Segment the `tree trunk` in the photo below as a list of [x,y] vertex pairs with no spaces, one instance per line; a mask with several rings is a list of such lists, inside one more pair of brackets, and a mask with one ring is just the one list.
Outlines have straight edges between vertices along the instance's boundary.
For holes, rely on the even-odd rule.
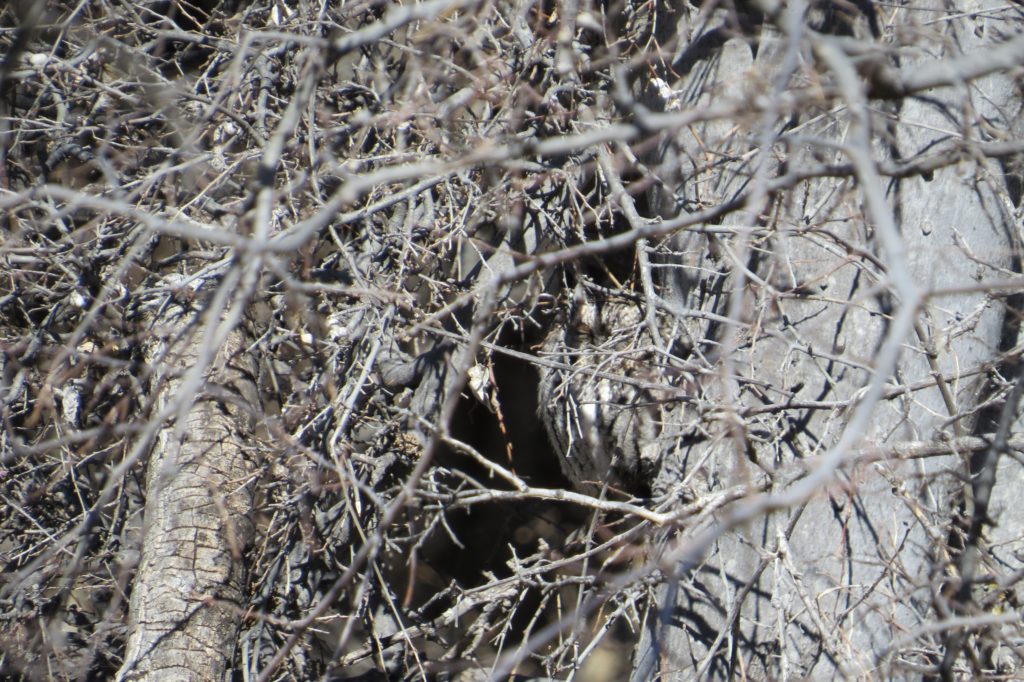
[[[636,656],[633,680],[766,677],[898,676],[937,664],[926,639],[902,638],[934,616],[932,608],[957,572],[958,502],[972,455],[951,450],[947,456],[857,464],[851,450],[883,449],[905,441],[941,441],[994,429],[976,407],[993,393],[985,368],[1016,340],[1016,319],[1005,314],[1005,302],[971,286],[1019,271],[1013,203],[1000,166],[979,156],[933,173],[911,170],[931,153],[984,139],[1008,139],[1022,132],[1013,80],[999,74],[896,103],[855,101],[836,76],[846,107],[810,110],[798,120],[729,120],[685,130],[666,148],[677,175],[670,203],[680,207],[720,204],[753,184],[852,160],[865,151],[874,159],[855,181],[813,177],[782,196],[767,195],[724,221],[736,237],[686,238],[695,265],[672,283],[680,306],[730,317],[729,323],[689,322],[690,336],[704,341],[702,352],[725,358],[720,375],[700,378],[698,405],[719,406],[702,424],[690,408],[666,416],[665,423],[688,424],[693,430],[670,433],[656,487],[667,494],[697,496],[717,487],[746,483],[775,495],[744,502],[767,510],[764,515],[722,514],[706,556],[686,549],[688,537],[666,536],[667,577]],[[674,66],[686,73],[674,90],[714,100],[780,96],[810,55],[802,36],[763,26],[733,35],[713,50],[683,54]],[[897,66],[904,74],[938,59],[984,50],[1001,41],[1000,24],[981,11],[993,3],[962,3],[958,18],[927,27],[906,9],[880,9],[882,29],[911,37],[918,50],[901,52]],[[822,17],[818,30],[871,38],[873,18]],[[707,44],[709,34],[730,35],[728,12],[713,13],[691,45]],[[814,54],[835,74],[863,56],[831,57],[821,48]],[[799,483],[809,472],[821,472],[821,484],[812,490]],[[895,367],[886,362],[896,343],[901,346]],[[970,523],[970,493],[962,511]],[[887,220],[899,234],[885,234]],[[834,47],[842,38],[822,38]]]
[[173,416],[161,429],[148,462],[146,477],[146,499],[141,560],[133,581],[130,607],[131,631],[119,680],[222,680],[233,658],[241,616],[246,604],[244,553],[253,536],[251,487],[253,468],[247,453],[247,441],[253,437],[252,420],[257,405],[249,359],[243,353],[242,332],[233,330],[202,373],[198,391],[187,386],[190,374],[203,359],[206,337],[189,329],[181,315],[167,315],[162,319],[165,343],[152,342],[151,366],[160,368],[161,374],[154,378],[157,411],[170,410]]

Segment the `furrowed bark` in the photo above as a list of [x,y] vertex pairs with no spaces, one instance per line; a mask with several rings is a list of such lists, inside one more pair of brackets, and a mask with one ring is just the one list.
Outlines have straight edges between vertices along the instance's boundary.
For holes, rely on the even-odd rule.
[[[252,467],[246,453],[255,388],[242,351],[241,332],[235,330],[214,356],[203,386],[186,408],[186,422],[182,428],[172,417],[160,432],[147,465],[144,535],[141,559],[133,584],[130,605],[131,632],[118,680],[220,680],[231,663],[244,604],[245,575],[244,552],[252,537],[251,498]],[[200,359],[203,336],[180,327],[171,327],[178,335],[169,339],[171,349],[157,349],[164,360],[165,375],[157,381],[159,410],[181,398],[182,376]]]

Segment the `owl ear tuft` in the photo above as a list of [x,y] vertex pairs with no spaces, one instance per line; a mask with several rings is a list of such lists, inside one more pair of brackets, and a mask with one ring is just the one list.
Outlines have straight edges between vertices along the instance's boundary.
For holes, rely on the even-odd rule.
[[581,281],[576,286],[571,297],[569,321],[576,332],[594,338],[598,338],[602,335],[603,327],[599,302],[587,293]]
[[578,320],[584,308],[589,302],[585,289],[581,281],[573,289],[569,303],[570,316],[570,320],[574,321]]

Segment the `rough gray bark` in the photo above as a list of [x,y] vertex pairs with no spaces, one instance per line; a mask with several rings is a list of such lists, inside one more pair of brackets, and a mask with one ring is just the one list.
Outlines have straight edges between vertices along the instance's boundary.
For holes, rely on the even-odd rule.
[[[839,442],[868,386],[878,384],[888,394],[872,410],[870,424],[849,442],[877,447],[993,431],[976,409],[993,391],[985,370],[1015,339],[1016,319],[1005,303],[972,285],[1018,272],[1017,211],[999,165],[973,154],[957,166],[904,178],[812,179],[788,193],[756,203],[721,226],[735,226],[737,238],[700,240],[698,263],[676,280],[681,307],[728,315],[733,322],[720,325],[689,321],[692,337],[715,343],[729,359],[701,381],[701,399],[718,412],[698,430],[666,434],[665,460],[656,484],[667,494],[695,495],[707,489],[742,482],[779,494],[807,474],[800,461],[815,462]],[[947,543],[958,535],[958,501],[970,455],[846,466],[811,496],[720,533],[705,555],[667,550],[672,559],[636,659],[633,681],[735,676],[831,678],[837,674],[900,677],[938,669],[935,641],[900,638],[924,624],[958,565]],[[678,170],[670,191],[677,206],[712,205],[753,184],[823,163],[844,163],[845,150],[870,138],[876,164],[912,163],[962,137],[968,150],[973,140],[1004,139],[1021,134],[1020,104],[1012,78],[997,75],[940,88],[892,105],[872,103],[869,137],[858,137],[858,102],[810,111],[782,127],[770,118],[723,122],[685,131],[669,145],[667,171]],[[687,92],[710,98],[776,97],[799,72],[790,50],[805,51],[800,36],[762,26],[757,36],[738,35],[684,63],[687,72],[674,89],[690,107]],[[910,37],[895,66],[910,72],[918,64],[988,49],[1014,29],[986,3],[958,4],[964,14],[930,27],[905,10],[880,11],[884,30]],[[900,311],[909,306],[918,314],[893,372],[881,377],[875,358]],[[905,254],[887,249],[864,186],[874,182],[899,228]],[[905,275],[930,296],[922,301],[901,300],[892,283]],[[730,20],[714,12],[695,28],[696,42]],[[866,18],[854,21],[862,40],[871,39]],[[687,540],[670,533],[667,547]],[[678,412],[664,423],[686,424]],[[917,11],[944,9],[938,2]]]
[[[159,413],[169,410],[171,419],[159,432],[147,465],[141,558],[134,578],[129,608],[130,632],[119,680],[221,680],[232,662],[246,599],[246,573],[243,556],[253,536],[252,506],[253,466],[248,443],[254,436],[254,415],[258,413],[251,359],[243,354],[242,332],[233,330],[221,348],[207,348],[212,341],[189,326],[187,313],[172,305],[172,312],[156,320],[155,328],[164,333],[151,340],[149,360],[162,371],[153,379],[154,409]],[[185,380],[199,363],[202,370],[198,391]]]

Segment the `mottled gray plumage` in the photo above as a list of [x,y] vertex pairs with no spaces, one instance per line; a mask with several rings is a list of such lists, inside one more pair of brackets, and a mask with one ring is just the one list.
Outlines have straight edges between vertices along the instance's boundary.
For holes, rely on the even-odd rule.
[[540,365],[539,413],[564,473],[578,490],[596,495],[605,483],[632,493],[645,489],[652,465],[644,458],[644,446],[655,439],[655,416],[650,395],[636,384],[648,383],[653,375],[651,354],[641,349],[650,343],[644,328],[642,311],[634,301],[609,299],[600,301],[584,300],[578,295],[565,324],[555,326],[544,341],[542,353],[545,358],[561,363],[563,368]]

